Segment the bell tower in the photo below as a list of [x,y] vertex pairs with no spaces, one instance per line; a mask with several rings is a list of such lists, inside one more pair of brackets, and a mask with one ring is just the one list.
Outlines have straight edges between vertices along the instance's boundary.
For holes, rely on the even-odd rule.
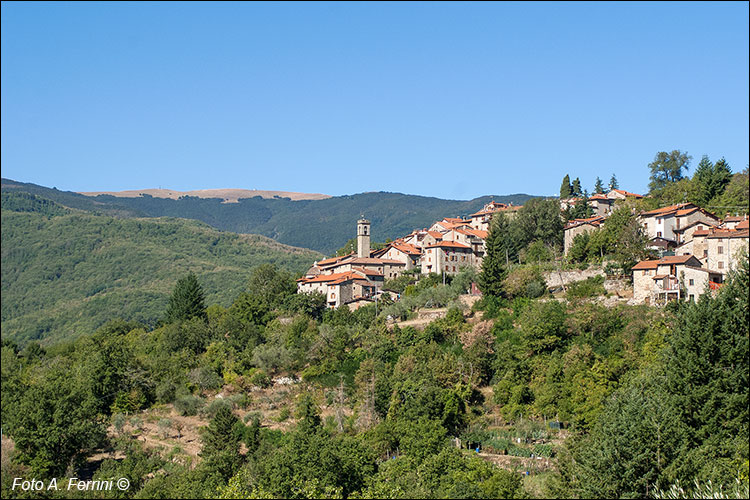
[[370,221],[366,220],[363,215],[357,222],[357,257],[362,258],[370,258]]

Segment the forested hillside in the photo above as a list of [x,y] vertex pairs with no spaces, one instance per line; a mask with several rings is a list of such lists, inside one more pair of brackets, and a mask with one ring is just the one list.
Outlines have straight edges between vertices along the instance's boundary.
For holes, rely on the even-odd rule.
[[252,267],[264,263],[271,263],[295,273],[302,272],[320,255],[312,251],[286,246],[261,236],[232,234],[218,231],[199,222],[174,219],[119,219],[66,209],[55,203],[36,196],[19,193],[2,193],[2,337],[23,341],[39,338],[47,343],[91,333],[114,315],[152,325],[161,318],[170,292],[178,277],[188,271],[194,271],[204,283],[207,299],[212,303],[227,305],[242,291]]
[[612,308],[580,299],[562,302],[524,290],[485,297],[470,312],[453,301],[475,277],[462,272],[445,286],[437,275],[423,277],[408,294],[416,301],[450,305],[447,315],[419,329],[389,324],[386,311],[373,304],[352,312],[345,308],[324,312],[324,297],[295,295],[292,277],[265,266],[253,270],[244,292],[228,307],[206,304],[195,275],[180,279],[165,310],[166,323],[154,329],[116,320],[74,343],[44,349],[33,342],[23,349],[7,341],[2,348],[2,425],[15,444],[10,461],[3,463],[3,497],[108,498],[111,493],[68,491],[21,494],[12,490],[12,478],[90,477],[94,479],[127,478],[129,489],[116,492],[119,498],[529,498],[748,498],[748,261],[717,294],[663,309],[623,306]]
[[343,246],[354,234],[354,223],[361,214],[371,219],[374,241],[384,241],[388,238],[395,239],[416,229],[426,227],[443,217],[467,215],[476,212],[492,199],[499,202],[522,204],[532,197],[524,194],[476,198],[469,201],[451,200],[395,193],[375,192],[333,197],[323,200],[309,200],[293,201],[286,198],[266,199],[258,197],[241,200],[237,203],[224,203],[219,199],[206,199],[195,197],[184,197],[177,200],[144,196],[137,198],[118,198],[108,195],[91,197],[3,179],[2,191],[22,191],[42,196],[69,207],[121,216],[161,217],[166,216],[200,220],[220,230],[265,235],[284,244],[308,248],[328,254]]

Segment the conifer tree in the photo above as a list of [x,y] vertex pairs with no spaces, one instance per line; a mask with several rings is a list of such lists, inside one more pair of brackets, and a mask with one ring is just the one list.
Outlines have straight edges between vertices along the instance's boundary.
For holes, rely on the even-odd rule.
[[580,197],[582,194],[582,190],[581,183],[579,178],[577,178],[573,181],[572,186],[572,196],[576,197]]
[[232,476],[240,464],[239,445],[240,437],[236,431],[239,421],[228,406],[222,406],[216,413],[208,427],[202,434],[203,446],[200,455],[206,462],[209,468],[215,470],[227,479]]
[[185,277],[178,280],[170,299],[166,313],[166,321],[170,323],[183,320],[187,320],[195,317],[205,319],[206,317],[206,308],[204,302],[204,294],[195,274],[192,272]]
[[504,214],[496,214],[492,220],[490,230],[486,240],[486,252],[482,264],[482,270],[478,278],[478,283],[483,293],[487,295],[498,297],[504,296],[503,286],[503,282],[507,274],[506,261],[510,250],[507,246],[503,236],[508,233],[510,225],[508,220]]
[[609,182],[609,188],[610,190],[619,189],[619,184],[616,177],[614,173],[613,173]]
[[568,174],[566,174],[562,181],[560,192],[560,199],[567,199],[571,197],[572,187],[571,189],[570,179]]
[[594,190],[596,194],[602,194],[604,191],[602,180],[597,176],[595,184]]

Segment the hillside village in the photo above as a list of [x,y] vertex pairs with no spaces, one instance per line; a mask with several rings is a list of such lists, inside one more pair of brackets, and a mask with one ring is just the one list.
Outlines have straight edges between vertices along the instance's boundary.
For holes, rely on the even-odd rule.
[[[363,218],[357,221],[357,252],[318,261],[297,281],[298,293],[322,292],[330,309],[345,305],[353,310],[375,301],[385,293],[397,300],[398,295],[386,289],[385,283],[409,271],[424,274],[454,275],[467,266],[480,272],[486,252],[486,242],[493,216],[501,212],[512,218],[521,207],[493,202],[484,205],[483,209],[465,218],[446,217],[427,228],[416,230],[387,244],[384,248],[373,250],[370,244],[370,221]],[[637,218],[644,234],[649,240],[648,248],[655,258],[641,261],[632,267],[633,298],[631,302],[663,305],[672,300],[684,298],[694,300],[707,290],[718,291],[729,271],[738,267],[740,257],[750,249],[747,215],[720,217],[692,203],[682,203],[639,213]],[[585,200],[594,216],[568,221],[564,227],[564,255],[568,254],[578,236],[601,230],[618,204],[625,200],[640,200],[644,196],[619,189],[612,189],[608,192],[596,194]],[[575,207],[582,198],[559,199],[561,211]],[[474,286],[472,293],[481,293]]]

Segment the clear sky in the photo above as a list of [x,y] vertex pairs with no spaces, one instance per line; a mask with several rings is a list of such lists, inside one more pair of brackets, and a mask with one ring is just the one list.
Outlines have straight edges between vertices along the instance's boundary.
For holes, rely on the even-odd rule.
[[372,191],[391,191],[465,200],[485,194],[558,194],[562,177],[568,173],[591,191],[597,174],[606,183],[614,172],[624,190],[646,192],[649,163],[658,151],[684,150],[693,156],[693,168],[705,153],[714,161],[723,155],[735,172],[748,166],[749,106],[748,3],[287,3],[2,3],[1,176],[73,191],[118,190],[161,187],[182,190],[230,187],[344,194]]

